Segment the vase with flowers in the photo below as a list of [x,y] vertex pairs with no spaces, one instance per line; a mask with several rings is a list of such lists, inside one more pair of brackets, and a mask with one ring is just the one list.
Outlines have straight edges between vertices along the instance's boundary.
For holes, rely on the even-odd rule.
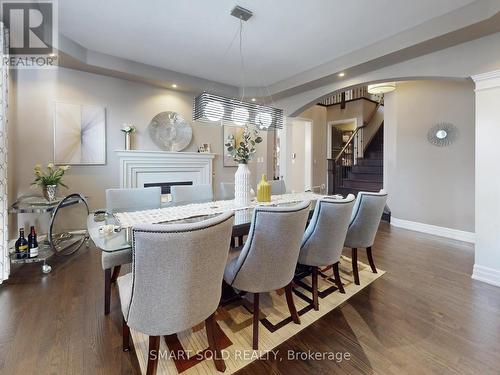
[[238,163],[238,168],[235,174],[235,202],[237,205],[244,206],[249,204],[251,199],[251,173],[248,167],[248,163],[252,158],[256,152],[256,146],[263,140],[256,128],[250,129],[247,124],[244,128],[242,133],[237,138],[234,134],[229,135],[226,141],[225,146],[228,154],[232,157],[234,161]]
[[130,150],[131,148],[131,134],[135,132],[136,131],[136,127],[130,124],[123,124],[123,126],[121,130],[125,135],[125,150]]
[[44,197],[50,202],[54,201],[56,198],[59,186],[68,187],[61,181],[65,173],[70,167],[66,165],[67,166],[59,166],[56,168],[53,163],[49,163],[44,171],[41,165],[39,164],[34,167],[35,180],[32,183],[33,186],[38,186],[42,188],[42,192]]

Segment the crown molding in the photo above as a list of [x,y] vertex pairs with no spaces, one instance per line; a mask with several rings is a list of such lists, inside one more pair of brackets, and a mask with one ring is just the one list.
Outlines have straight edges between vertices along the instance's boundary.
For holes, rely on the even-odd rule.
[[500,70],[496,70],[490,72],[478,74],[471,77],[475,83],[475,92],[500,87]]

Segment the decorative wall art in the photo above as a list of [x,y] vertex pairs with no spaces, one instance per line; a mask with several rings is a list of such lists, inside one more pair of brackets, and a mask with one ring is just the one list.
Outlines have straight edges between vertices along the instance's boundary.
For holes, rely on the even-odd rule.
[[181,115],[175,112],[167,111],[158,114],[152,119],[148,127],[150,136],[153,142],[161,149],[167,151],[181,151],[187,147],[190,143],[192,138],[192,127]]
[[454,125],[450,123],[443,122],[437,124],[430,129],[429,130],[427,135],[428,141],[432,144],[436,146],[443,147],[448,146],[454,142],[458,137],[458,129]]
[[54,126],[54,164],[69,164],[73,165],[84,164],[106,164],[106,133],[105,108],[100,106],[63,103],[55,103]]
[[[239,144],[241,142],[242,138],[245,128],[240,126],[224,125],[223,128],[223,145],[226,144],[229,136],[234,136],[235,144]],[[234,159],[228,151],[227,147],[223,147],[224,152],[223,163],[223,167],[238,167],[238,163],[232,159]]]

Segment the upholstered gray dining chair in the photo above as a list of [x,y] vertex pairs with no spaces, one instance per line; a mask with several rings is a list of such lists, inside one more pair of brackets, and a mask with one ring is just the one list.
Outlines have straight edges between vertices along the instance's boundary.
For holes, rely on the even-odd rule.
[[312,284],[313,306],[315,310],[319,310],[318,291],[318,267],[327,265],[332,266],[338,290],[342,293],[345,293],[340,277],[339,270],[339,263],[350,220],[355,198],[351,193],[344,199],[337,199],[325,198],[318,200],[312,217],[303,237],[298,263],[312,267]]
[[356,199],[353,210],[349,227],[344,246],[352,248],[352,261],[353,273],[355,284],[360,285],[357,261],[357,248],[366,248],[368,260],[373,273],[377,273],[372,254],[372,248],[387,199],[387,194],[384,189],[377,193],[369,192],[359,192]]
[[300,320],[293,301],[291,284],[296,266],[302,238],[309,213],[310,202],[306,201],[292,206],[280,207],[258,206],[254,210],[248,237],[243,248],[230,256],[224,275],[226,283],[239,290],[253,293],[253,349],[258,350],[259,298],[259,294],[285,288],[287,304],[294,322],[300,325]]
[[285,194],[286,192],[286,188],[284,180],[273,180],[269,181],[271,185],[271,194],[274,195],[278,195]]
[[[138,210],[159,208],[161,204],[161,187],[150,187],[148,188],[114,189],[106,189],[106,211],[110,214],[117,212],[125,212]],[[122,265],[131,263],[132,257],[132,253],[130,249],[111,252],[102,252],[101,256],[102,266],[105,274],[104,309],[105,315],[109,314],[110,310],[111,294],[111,283],[115,282],[119,274]]]
[[221,182],[220,185],[220,198],[223,200],[229,200],[234,199],[235,195],[235,183]]
[[171,186],[171,195],[173,203],[199,203],[213,201],[213,193],[212,186],[208,184],[203,184],[199,185],[177,185]]
[[188,224],[142,225],[133,228],[133,272],[118,278],[118,282],[123,318],[123,351],[129,351],[130,327],[149,336],[149,352],[147,375],[156,373],[160,337],[172,335],[190,328],[204,320],[209,344],[217,371],[225,371],[225,365],[221,355],[216,334],[219,330],[214,316],[221,297],[223,275],[229,250],[229,245],[234,219],[234,213],[225,213],[210,219]]

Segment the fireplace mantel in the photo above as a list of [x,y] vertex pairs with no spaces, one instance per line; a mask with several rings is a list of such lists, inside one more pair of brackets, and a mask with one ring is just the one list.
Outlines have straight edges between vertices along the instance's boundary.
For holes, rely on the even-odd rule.
[[194,185],[201,184],[208,184],[212,185],[212,177],[213,171],[212,162],[216,155],[212,153],[184,152],[149,151],[143,150],[116,150],[115,152],[120,161],[120,188],[132,188],[143,187],[145,183],[173,182],[180,181],[192,181]]

